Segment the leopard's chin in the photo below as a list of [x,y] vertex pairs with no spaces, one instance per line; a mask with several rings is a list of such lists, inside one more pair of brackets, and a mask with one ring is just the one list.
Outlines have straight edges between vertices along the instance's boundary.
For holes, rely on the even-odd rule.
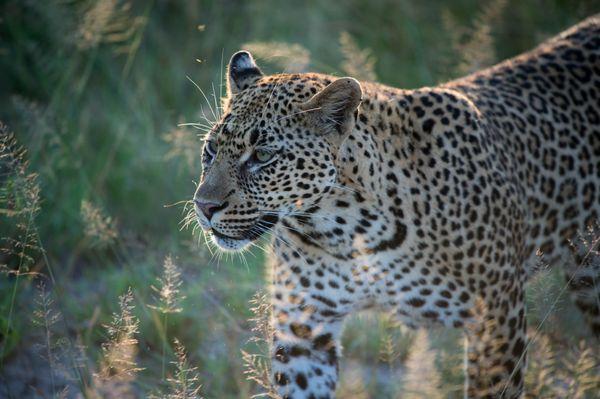
[[223,251],[232,252],[240,251],[246,248],[253,242],[257,240],[271,229],[278,222],[278,217],[274,215],[264,215],[258,218],[252,226],[238,237],[229,236],[221,233],[212,227],[209,231],[211,234],[213,242]]
[[226,252],[236,252],[241,251],[251,244],[253,240],[248,239],[244,238],[236,238],[224,235],[219,233],[214,229],[210,231],[212,240],[220,249]]

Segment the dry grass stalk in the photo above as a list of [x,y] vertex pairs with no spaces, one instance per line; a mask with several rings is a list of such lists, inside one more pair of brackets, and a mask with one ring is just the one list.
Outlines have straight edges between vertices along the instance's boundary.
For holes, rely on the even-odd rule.
[[376,81],[377,79],[374,68],[376,60],[370,49],[361,49],[352,37],[348,32],[341,32],[339,41],[344,60],[341,66],[342,70],[349,76],[353,77],[359,80]]
[[149,305],[149,307],[157,311],[163,315],[161,328],[162,328],[161,334],[163,339],[162,354],[162,376],[164,379],[165,373],[165,367],[166,351],[168,344],[168,315],[172,313],[180,313],[182,310],[178,303],[186,297],[180,295],[180,287],[182,283],[181,278],[181,273],[178,268],[172,260],[171,256],[167,256],[163,263],[163,277],[158,279],[160,286],[150,286],[158,295],[155,299],[157,305]]
[[387,364],[391,373],[395,372],[394,371],[394,365],[400,356],[401,355],[397,349],[392,336],[389,332],[384,332],[381,342],[380,349],[379,357],[381,361]]
[[340,382],[340,386],[338,391],[338,395],[340,398],[369,399],[369,393],[365,384],[361,371],[361,367],[353,367],[345,371],[345,375],[344,373]]
[[5,264],[0,264],[0,271],[12,274],[19,274],[26,273],[34,262],[40,250],[38,243],[37,231],[34,220],[40,209],[40,190],[37,174],[29,172],[29,164],[26,158],[26,150],[19,145],[13,133],[9,132],[8,127],[0,121],[0,217],[6,220],[7,226],[12,226],[8,232],[9,236],[1,237],[0,254],[6,260],[15,260],[12,268]]
[[534,347],[529,352],[527,373],[525,375],[525,382],[527,397],[534,397],[538,398],[545,397],[551,397],[553,394],[553,387],[556,382],[556,360],[555,353],[551,346],[549,338],[545,335],[540,335],[532,345]]
[[165,142],[169,144],[170,148],[165,157],[166,160],[183,158],[189,170],[196,170],[196,166],[198,162],[200,150],[200,145],[195,135],[190,132],[187,128],[181,126],[177,126],[165,134],[162,137]]
[[158,287],[154,286],[151,286],[152,290],[157,293],[157,297],[155,298],[157,305],[149,305],[149,307],[156,310],[161,313],[178,313],[182,311],[182,307],[179,307],[179,302],[186,297],[180,294],[180,288],[182,284],[181,273],[178,267],[173,261],[171,256],[167,256],[163,263],[163,277],[158,279]]
[[116,53],[129,53],[135,44],[134,38],[138,32],[145,24],[146,20],[142,17],[130,17],[131,3],[119,0],[100,0],[93,3],[83,14],[77,35],[77,43],[78,47],[85,50],[95,47],[102,43],[114,44]]
[[486,4],[476,16],[472,27],[468,27],[460,26],[453,15],[446,10],[442,13],[442,20],[446,31],[449,34],[454,52],[455,67],[457,76],[469,74],[493,64],[496,60],[496,52],[494,48],[494,40],[492,34],[492,28],[501,15],[505,8],[506,4],[506,0],[495,0]]
[[55,351],[57,348],[57,344],[54,339],[53,334],[53,327],[60,318],[60,313],[53,310],[53,300],[50,293],[47,291],[44,282],[38,283],[38,296],[35,301],[36,308],[33,313],[32,323],[35,325],[42,328],[44,333],[43,344],[39,345],[42,350],[42,358],[47,361],[49,367],[49,371],[52,387],[52,394],[56,393],[56,388],[55,375],[59,361],[58,356]]
[[600,361],[597,346],[588,346],[584,341],[580,342],[576,351],[569,356],[565,362],[565,366],[564,373],[566,374],[565,379],[568,385],[564,397],[575,399],[582,399],[592,397],[600,391]]
[[85,229],[84,231],[85,235],[90,241],[92,247],[104,248],[109,246],[117,240],[118,236],[117,223],[113,218],[105,214],[101,208],[86,200],[82,200],[81,205],[81,215]]
[[176,338],[174,341],[175,352],[177,360],[171,363],[175,365],[176,370],[173,377],[169,377],[167,380],[171,386],[171,391],[162,394],[155,398],[168,399],[201,399],[200,391],[201,387],[199,383],[199,378],[196,367],[190,367],[185,349],[185,348]]
[[138,333],[139,321],[133,314],[134,307],[133,303],[133,294],[130,287],[125,294],[119,297],[119,311],[114,313],[112,322],[106,326],[109,340],[102,347],[102,356],[100,370],[95,376],[95,386],[102,397],[136,397],[133,386],[137,373],[143,369],[137,366],[136,357],[138,351],[136,334]]
[[249,42],[242,45],[242,49],[249,51],[255,56],[276,65],[286,73],[292,73],[305,72],[310,64],[310,51],[298,44],[287,43],[283,42]]
[[269,344],[273,335],[273,328],[271,322],[271,313],[272,311],[269,294],[264,292],[258,291],[250,301],[250,309],[254,316],[249,320],[253,325],[252,329],[254,336],[250,338],[249,342],[255,343],[261,348],[263,353],[255,354],[242,350],[242,356],[245,369],[244,374],[247,380],[254,382],[259,387],[265,390],[254,397],[261,397],[280,398],[271,383],[270,376]]
[[[427,332],[423,329],[419,329],[416,335],[412,346],[413,348],[406,362],[406,373],[404,377],[403,398],[415,399],[419,398],[436,399],[445,397],[440,390],[441,382],[441,378],[435,364],[435,353],[430,347]],[[428,376],[425,382],[423,376]]]

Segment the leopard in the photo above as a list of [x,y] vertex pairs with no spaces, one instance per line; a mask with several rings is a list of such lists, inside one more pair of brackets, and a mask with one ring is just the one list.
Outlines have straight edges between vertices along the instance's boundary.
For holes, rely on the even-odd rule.
[[253,247],[262,236],[267,242],[267,282],[271,308],[270,379],[278,396],[289,399],[334,399],[338,383],[343,325],[348,316],[367,309],[386,313],[408,327],[460,329],[465,333],[465,398],[523,398],[528,344],[525,302],[525,283],[542,268],[559,266],[566,277],[566,286],[595,336],[600,338],[600,259],[597,248],[578,244],[584,232],[600,237],[597,221],[600,213],[600,15],[595,15],[539,45],[535,49],[464,77],[434,86],[408,90],[376,83],[317,73],[279,73],[266,76],[248,51],[239,51],[231,57],[225,75],[227,89],[221,117],[207,133],[202,151],[202,172],[193,197],[195,217],[206,236],[223,251],[238,252]]

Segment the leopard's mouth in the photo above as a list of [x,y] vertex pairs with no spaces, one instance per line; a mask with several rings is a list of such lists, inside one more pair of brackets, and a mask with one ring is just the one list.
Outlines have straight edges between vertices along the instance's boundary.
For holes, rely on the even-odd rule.
[[218,247],[220,249],[224,251],[233,252],[242,250],[249,245],[252,241],[242,238],[238,238],[226,235],[219,232],[216,229],[212,228],[208,232],[210,233],[212,240]]
[[212,227],[208,231],[212,234],[213,240],[220,249],[227,251],[235,251],[242,250],[251,243],[257,240],[266,233],[277,223],[278,219],[276,215],[267,214],[261,216],[247,229],[238,236],[232,236],[224,234]]

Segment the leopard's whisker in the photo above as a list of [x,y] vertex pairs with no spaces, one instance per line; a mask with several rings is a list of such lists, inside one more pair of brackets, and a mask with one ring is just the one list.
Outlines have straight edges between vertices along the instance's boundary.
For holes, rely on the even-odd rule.
[[204,98],[214,118],[214,120],[218,120],[219,118],[217,115],[204,91],[202,89],[192,78],[186,75],[186,77],[200,92]]

